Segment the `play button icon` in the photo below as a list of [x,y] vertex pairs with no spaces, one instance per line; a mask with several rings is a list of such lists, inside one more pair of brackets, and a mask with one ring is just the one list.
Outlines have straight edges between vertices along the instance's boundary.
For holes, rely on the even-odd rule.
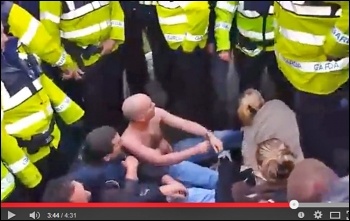
[[9,210],[7,214],[8,218],[9,219],[10,219],[16,216],[16,214],[15,214],[10,211]]

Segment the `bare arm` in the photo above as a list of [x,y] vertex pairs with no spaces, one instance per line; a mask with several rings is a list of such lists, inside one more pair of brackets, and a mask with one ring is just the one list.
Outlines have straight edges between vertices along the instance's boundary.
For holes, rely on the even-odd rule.
[[197,123],[181,118],[170,113],[161,108],[157,108],[157,112],[160,114],[161,120],[164,123],[170,126],[195,135],[204,137],[208,134],[208,129]]
[[139,142],[134,139],[128,139],[126,142],[124,139],[122,143],[124,148],[132,154],[138,159],[152,164],[158,166],[168,166],[176,164],[181,162],[189,158],[194,155],[199,154],[201,150],[198,146],[193,147],[180,152],[175,152],[164,155],[163,155],[156,150],[146,146]]

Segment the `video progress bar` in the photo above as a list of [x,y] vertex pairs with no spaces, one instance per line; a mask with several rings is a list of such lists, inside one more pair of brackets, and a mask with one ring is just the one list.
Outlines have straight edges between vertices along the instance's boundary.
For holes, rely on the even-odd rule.
[[349,208],[349,203],[300,203],[296,200],[291,200],[289,203],[289,207],[294,210],[300,208]]
[[349,208],[349,203],[299,203],[299,208]]

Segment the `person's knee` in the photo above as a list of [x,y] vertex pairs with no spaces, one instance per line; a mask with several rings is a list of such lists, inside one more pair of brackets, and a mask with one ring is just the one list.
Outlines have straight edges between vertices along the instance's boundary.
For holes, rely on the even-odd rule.
[[176,151],[181,151],[192,147],[203,141],[203,139],[199,137],[195,137],[191,138],[183,139],[177,142],[173,145],[173,149]]
[[218,181],[218,172],[210,169],[206,167],[203,167],[191,162],[185,161],[184,161],[180,163],[169,167],[169,173],[173,178],[190,185],[193,186],[199,186],[208,189],[215,189],[216,185]]
[[220,131],[214,131],[214,135],[223,142],[224,148],[225,150],[232,149],[232,148],[235,149],[241,148],[242,143],[243,139],[243,132],[238,130],[224,130]]

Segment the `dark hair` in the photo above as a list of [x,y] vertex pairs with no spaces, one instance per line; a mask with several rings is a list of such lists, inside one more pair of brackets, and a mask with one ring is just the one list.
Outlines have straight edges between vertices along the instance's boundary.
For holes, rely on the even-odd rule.
[[72,182],[74,180],[67,176],[64,176],[59,178],[51,180],[47,184],[42,198],[42,202],[70,202],[70,200],[74,192],[74,186]]
[[87,162],[88,163],[98,163],[102,161],[104,157],[113,152],[113,146],[112,141],[117,132],[114,128],[107,126],[103,126],[101,127],[96,129],[90,132],[87,136],[83,145],[83,149],[82,153],[83,161]]
[[82,158],[84,162],[89,163],[97,163],[102,162],[104,157],[109,154],[112,152],[110,151],[106,151],[106,150],[101,148],[99,149],[95,148],[95,149],[90,146],[89,144],[85,143],[83,144],[82,153]]

